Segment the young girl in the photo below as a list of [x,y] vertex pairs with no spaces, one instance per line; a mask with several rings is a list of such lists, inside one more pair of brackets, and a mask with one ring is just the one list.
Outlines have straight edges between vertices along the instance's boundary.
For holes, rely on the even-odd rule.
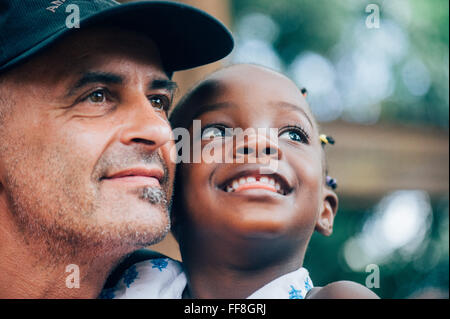
[[[174,110],[170,118],[173,128],[189,129],[191,157],[178,165],[172,211],[173,226],[172,230],[180,245],[183,264],[168,258],[157,258],[138,263],[129,268],[117,286],[109,291],[110,297],[125,298],[287,298],[295,299],[312,298],[377,298],[370,290],[353,282],[335,282],[321,288],[314,288],[308,272],[303,266],[303,259],[312,233],[317,231],[328,237],[331,233],[339,199],[333,190],[336,182],[327,176],[323,144],[332,141],[319,134],[319,128],[302,93],[292,81],[280,74],[262,67],[251,65],[235,65],[214,73],[191,90]],[[193,120],[200,120],[201,129],[197,130]]]

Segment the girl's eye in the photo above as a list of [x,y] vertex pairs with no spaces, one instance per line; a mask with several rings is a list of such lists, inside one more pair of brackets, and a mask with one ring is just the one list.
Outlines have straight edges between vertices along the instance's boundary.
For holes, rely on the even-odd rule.
[[150,96],[149,99],[150,102],[154,108],[161,110],[168,110],[170,106],[170,101],[166,96],[156,95],[154,96]]
[[102,103],[106,101],[106,93],[102,90],[98,90],[93,92],[88,96],[88,100],[93,103]]
[[298,128],[290,128],[292,129],[288,129],[281,133],[279,137],[281,138],[285,138],[296,142],[303,143],[308,143],[308,136],[302,129]]
[[206,128],[202,131],[202,137],[201,135],[202,140],[207,140],[217,138],[221,138],[225,137],[225,127],[211,126]]

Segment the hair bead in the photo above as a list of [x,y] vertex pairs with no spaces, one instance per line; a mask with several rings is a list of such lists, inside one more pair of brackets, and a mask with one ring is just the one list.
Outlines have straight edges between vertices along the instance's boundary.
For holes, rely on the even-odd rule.
[[301,91],[302,95],[306,98],[308,93],[306,88],[302,88]]
[[337,181],[333,178],[327,175],[326,178],[326,184],[333,189],[336,189],[337,187]]
[[330,136],[324,135],[326,134],[321,134],[319,137],[322,144],[322,145],[329,144],[333,144],[331,145],[335,144],[335,140]]

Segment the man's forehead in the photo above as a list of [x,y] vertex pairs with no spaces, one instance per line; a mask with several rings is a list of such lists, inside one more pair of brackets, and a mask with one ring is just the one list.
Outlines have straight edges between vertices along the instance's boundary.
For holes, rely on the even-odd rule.
[[158,60],[156,61],[137,57],[132,55],[121,56],[117,56],[110,52],[110,53],[104,55],[102,54],[91,53],[83,55],[73,59],[71,63],[67,63],[61,67],[65,70],[63,74],[66,78],[77,78],[86,74],[107,73],[114,74],[121,77],[125,81],[137,75],[146,78],[164,78],[169,79],[164,70],[162,65]]
[[143,68],[158,74],[160,77],[165,75],[158,49],[152,40],[145,36],[135,32],[117,28],[109,28],[101,27],[97,28],[87,29],[70,35],[18,68],[16,73],[25,81],[24,75],[29,74],[40,74],[42,81],[48,80],[52,82],[56,79],[68,78],[89,71],[97,71],[110,72],[122,67],[122,73],[133,72],[131,66]]
[[144,35],[132,31],[115,28],[108,29],[104,28],[97,28],[75,35],[71,38],[66,39],[60,43],[53,55],[63,54],[67,58],[63,60],[70,66],[76,66],[93,68],[90,64],[103,65],[107,65],[116,62],[114,59],[120,59],[124,62],[131,61],[145,65],[153,65],[157,68],[162,69],[162,63],[158,47],[151,39]]

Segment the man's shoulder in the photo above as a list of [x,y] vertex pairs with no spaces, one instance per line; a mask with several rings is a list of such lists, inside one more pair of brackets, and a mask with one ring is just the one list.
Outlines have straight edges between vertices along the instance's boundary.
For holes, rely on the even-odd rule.
[[103,288],[111,288],[115,286],[122,276],[123,274],[129,267],[142,261],[161,258],[165,258],[168,257],[158,252],[153,251],[148,249],[140,249],[135,251],[124,258],[119,264],[112,272],[109,276]]
[[349,281],[338,281],[329,284],[323,287],[316,287],[311,290],[305,298],[312,299],[380,299],[376,294],[366,287],[362,285],[355,282]]

